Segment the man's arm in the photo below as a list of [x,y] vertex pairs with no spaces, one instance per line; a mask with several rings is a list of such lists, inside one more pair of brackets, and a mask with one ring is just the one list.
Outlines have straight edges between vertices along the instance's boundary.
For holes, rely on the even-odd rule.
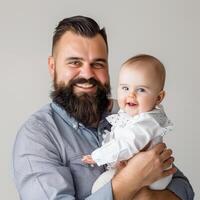
[[173,200],[179,200],[181,199],[172,192],[168,190],[156,191],[158,190],[151,190],[147,187],[145,187],[141,189],[136,195],[133,199],[134,200],[170,200],[168,199]]
[[[60,199],[75,200],[77,196],[76,190],[74,186],[74,181],[72,176],[71,169],[67,166],[62,164],[62,161],[58,149],[55,145],[52,137],[51,136],[51,130],[43,124],[36,120],[34,121],[28,121],[21,129],[18,134],[14,145],[13,154],[13,164],[14,178],[19,195],[21,200],[33,200],[37,199],[46,200],[52,199],[53,200]],[[113,200],[111,183],[108,183],[95,193],[87,197],[86,199],[91,200],[99,200],[103,199],[108,200]],[[87,179],[86,182],[87,185]]]
[[73,180],[69,167],[62,166],[58,150],[52,142],[50,135],[48,135],[48,128],[43,126],[45,125],[36,120],[30,120],[24,124],[18,133],[14,146],[13,153],[13,165],[14,177],[15,183],[21,200],[27,200],[40,199],[44,200],[60,198],[64,196],[71,200],[74,199],[75,192]]
[[185,177],[181,171],[177,169],[176,173],[173,176],[172,180],[165,190],[160,191],[158,190],[151,190],[147,187],[144,187],[138,191],[136,195],[134,196],[133,200],[170,200],[193,200],[194,198],[194,193],[192,187],[189,182],[187,178]]
[[168,190],[172,192],[171,193],[175,194],[182,200],[193,200],[194,198],[194,192],[192,187],[189,181],[179,169],[177,167],[177,170],[175,174],[173,175],[172,180],[167,187]]
[[[149,185],[159,179],[175,173],[176,171],[175,167],[168,169],[171,164],[172,164],[173,160],[171,157],[172,151],[168,149],[164,149],[166,148],[165,144],[161,144],[155,145],[155,147],[148,151],[139,153],[129,160],[127,165],[121,170],[116,175],[112,180],[113,191],[113,195],[116,200],[126,200],[133,199],[141,189],[142,188]],[[164,165],[163,162],[167,160],[168,160]]]

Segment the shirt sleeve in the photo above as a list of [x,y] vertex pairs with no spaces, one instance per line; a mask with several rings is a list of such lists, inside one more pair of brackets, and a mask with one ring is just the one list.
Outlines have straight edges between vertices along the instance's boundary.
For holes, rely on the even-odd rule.
[[167,189],[176,194],[180,199],[185,200],[193,200],[194,198],[194,192],[192,187],[189,181],[179,169],[176,170],[178,171],[174,174],[170,183],[167,187]]
[[121,127],[117,127],[113,130],[114,134],[113,138],[111,137],[110,141],[105,142],[102,146],[94,151],[93,151],[91,155],[93,159],[99,166],[104,164],[115,163],[122,160],[127,160],[133,156],[146,146],[147,144],[155,138],[162,135],[162,129],[159,125],[153,118],[149,117],[137,121],[137,123],[133,124],[130,125],[132,126]]
[[61,199],[74,199],[75,193],[72,176],[68,167],[62,165],[58,150],[48,134],[48,129],[44,127],[45,126],[37,121],[28,121],[19,131],[14,145],[13,154],[13,164],[14,178],[19,195],[22,200],[34,200]]
[[103,200],[101,199],[106,200],[113,200],[112,188],[111,181],[109,182],[105,185],[102,187],[97,191],[85,199],[88,200]]
[[[13,153],[13,166],[14,180],[21,200],[76,200],[76,193],[71,172],[69,167],[63,165],[61,157],[59,153],[58,146],[53,143],[56,142],[52,139],[48,129],[38,122],[27,122],[21,129],[18,133],[14,146]],[[108,200],[112,200],[112,190],[111,183],[108,183],[95,193],[87,197],[86,199],[91,200],[98,200],[102,199]]]

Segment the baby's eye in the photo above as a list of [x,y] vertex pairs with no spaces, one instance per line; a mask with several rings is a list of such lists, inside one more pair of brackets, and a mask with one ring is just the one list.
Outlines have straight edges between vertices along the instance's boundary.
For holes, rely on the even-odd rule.
[[145,89],[143,88],[139,88],[135,90],[138,92],[145,92]]
[[124,86],[123,85],[122,90],[127,91],[130,89],[126,86]]

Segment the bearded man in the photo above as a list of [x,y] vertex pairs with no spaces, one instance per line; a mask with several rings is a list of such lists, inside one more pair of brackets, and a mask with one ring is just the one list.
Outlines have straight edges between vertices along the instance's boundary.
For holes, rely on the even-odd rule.
[[[105,29],[100,29],[98,24],[91,18],[80,16],[76,16],[64,19],[57,26],[53,37],[52,54],[48,60],[49,71],[53,81],[53,91],[51,92],[52,102],[33,114],[22,126],[18,133],[14,147],[13,154],[14,178],[19,195],[21,200],[75,200],[89,199],[94,200],[103,200],[154,199],[168,199],[172,200],[193,198],[193,191],[186,177],[178,170],[176,171],[175,167],[167,169],[173,162],[172,151],[166,148],[165,144],[161,144],[157,145],[152,149],[145,152],[141,152],[129,160],[126,166],[122,167],[112,180],[96,192],[91,194],[92,185],[99,175],[105,171],[105,168],[86,164],[82,162],[82,156],[89,154],[95,149],[101,146],[102,136],[111,127],[105,119],[113,103],[110,99],[110,86],[108,68],[108,47]],[[149,190],[146,186],[166,175],[174,174],[172,181],[166,190],[160,191],[155,191]]]

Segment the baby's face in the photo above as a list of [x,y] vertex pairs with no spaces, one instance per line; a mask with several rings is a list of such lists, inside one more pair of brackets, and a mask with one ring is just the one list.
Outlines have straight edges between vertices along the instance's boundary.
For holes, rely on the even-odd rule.
[[164,93],[161,89],[161,84],[159,80],[158,75],[152,66],[143,66],[144,64],[136,62],[131,64],[123,66],[120,72],[119,78],[118,93],[118,101],[119,107],[127,113],[132,116],[134,116],[140,113],[145,112],[151,111],[158,104],[159,104],[163,97],[159,95],[165,94]]

